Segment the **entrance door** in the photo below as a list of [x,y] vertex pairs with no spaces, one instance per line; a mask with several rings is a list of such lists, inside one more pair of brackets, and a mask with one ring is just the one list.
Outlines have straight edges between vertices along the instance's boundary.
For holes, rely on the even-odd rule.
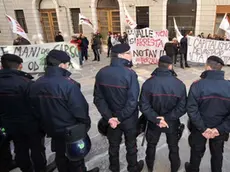
[[59,30],[57,17],[55,9],[52,9],[48,10],[40,10],[40,14],[43,30],[44,38],[45,40],[43,41],[50,42],[54,42],[55,36],[56,34]]
[[97,10],[98,16],[98,22],[99,32],[102,34],[103,38],[103,42],[107,43],[106,42],[107,36],[109,31],[113,33],[120,33],[120,14],[119,10],[103,9],[99,9]]

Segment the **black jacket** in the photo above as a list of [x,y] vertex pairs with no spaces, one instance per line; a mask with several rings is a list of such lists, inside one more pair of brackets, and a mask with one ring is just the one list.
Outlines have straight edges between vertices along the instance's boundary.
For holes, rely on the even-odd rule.
[[86,124],[87,128],[90,128],[90,120],[89,113],[88,104],[85,99],[80,90],[80,84],[69,78],[71,73],[64,69],[57,67],[48,67],[44,76],[40,78],[31,86],[30,93],[30,99],[32,107],[36,112],[36,116],[40,121],[44,129],[48,136],[55,137],[62,137],[66,128],[80,123]]
[[183,37],[180,42],[180,53],[183,54],[187,54],[187,46],[188,46],[187,42],[187,40],[188,42],[187,37]]
[[224,71],[204,71],[201,76],[202,79],[195,82],[192,85],[189,92],[187,108],[188,114],[193,125],[197,129],[203,133],[207,128],[217,128],[220,133],[230,133],[230,82],[224,79]]
[[114,57],[112,60],[111,65],[103,68],[97,73],[94,91],[94,103],[100,113],[104,119],[108,121],[111,117],[117,117],[121,123],[121,127],[127,128],[131,128],[136,127],[136,123],[138,118],[138,107],[139,85],[136,73],[130,68],[132,63],[124,59]]
[[28,94],[29,88],[32,83],[32,81],[33,77],[30,75],[24,72],[16,70],[7,69],[3,69],[1,70],[0,71],[0,102],[1,106],[0,111],[0,115],[2,126],[7,130],[5,131],[9,134],[33,134],[33,133],[38,131],[39,130],[38,126],[38,122],[30,109],[28,98]]
[[[174,72],[167,69],[162,68],[158,68],[152,73],[152,77],[145,81],[142,87],[140,98],[140,110],[146,117],[150,123],[149,127],[153,129],[159,129],[160,131],[171,132],[178,128],[179,118],[186,113],[186,99],[187,97],[186,92],[186,88],[183,82],[176,78]],[[161,129],[156,125],[160,122],[155,118],[159,116],[163,116],[168,124],[170,129]]]

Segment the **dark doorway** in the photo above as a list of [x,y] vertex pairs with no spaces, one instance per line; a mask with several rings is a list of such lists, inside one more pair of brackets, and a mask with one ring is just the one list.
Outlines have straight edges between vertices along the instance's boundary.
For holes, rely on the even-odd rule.
[[175,18],[178,28],[182,34],[186,34],[187,32],[191,31],[195,32],[196,18],[197,4],[196,0],[168,0],[167,7],[167,28],[169,32],[169,37],[172,38],[176,36],[175,30],[174,27],[174,23],[173,19],[175,16]]

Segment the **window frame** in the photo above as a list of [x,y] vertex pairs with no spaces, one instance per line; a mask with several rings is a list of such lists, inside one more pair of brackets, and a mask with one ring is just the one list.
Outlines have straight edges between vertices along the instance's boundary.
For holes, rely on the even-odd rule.
[[[23,9],[16,9],[14,10],[15,16],[15,18],[17,22],[18,22],[25,32],[26,33],[28,33],[28,29],[25,16],[24,11]],[[18,12],[22,12],[21,15],[23,16],[20,16]]]
[[[136,6],[136,20],[138,29],[142,29],[148,27],[150,27],[150,10],[149,6]],[[140,8],[144,9],[145,8],[149,10],[145,12],[148,13],[148,24],[144,24],[147,26],[145,27],[139,27],[142,25],[139,24],[138,9],[142,9]],[[142,22],[141,24],[143,24]]]
[[[82,25],[79,25],[79,14],[81,13],[81,9],[79,8],[69,8],[70,11],[71,21],[73,32],[74,34],[79,33],[83,33],[83,29]],[[77,17],[75,18],[78,18],[78,22],[74,22],[74,20],[73,16],[76,16],[73,14],[78,14],[76,15]],[[77,12],[78,11],[80,12]],[[76,32],[77,31],[79,32]]]

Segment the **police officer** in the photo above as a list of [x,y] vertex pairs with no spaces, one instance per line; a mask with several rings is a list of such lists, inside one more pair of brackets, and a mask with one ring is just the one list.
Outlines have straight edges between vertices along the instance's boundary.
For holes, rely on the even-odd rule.
[[16,161],[22,172],[33,172],[35,169],[35,172],[41,172],[45,171],[46,163],[45,152],[45,148],[42,142],[44,138],[44,134],[40,130],[39,125],[37,119],[33,115],[29,107],[28,94],[28,90],[32,82],[31,80],[33,77],[26,73],[21,71],[22,67],[23,60],[19,57],[15,55],[11,54],[6,54],[1,57],[2,70],[0,70],[0,101],[1,107],[0,112],[2,121],[2,125],[5,129],[7,134],[11,137],[14,143],[16,156]]
[[167,141],[169,149],[169,157],[171,164],[171,172],[177,172],[180,166],[181,161],[179,156],[178,137],[178,128],[180,124],[179,118],[186,113],[186,88],[183,82],[176,78],[173,70],[173,61],[171,57],[167,56],[162,56],[159,60],[158,68],[153,72],[151,77],[143,84],[140,97],[140,111],[144,114],[148,121],[148,127],[146,137],[148,143],[146,153],[146,162],[149,172],[153,171],[156,149],[156,147],[162,133],[166,133]]
[[117,56],[112,57],[111,64],[103,68],[97,73],[94,91],[94,103],[105,121],[107,121],[110,125],[107,132],[107,137],[109,141],[109,155],[110,165],[109,169],[113,172],[120,172],[119,155],[119,149],[122,139],[123,132],[125,136],[126,151],[127,150],[126,158],[128,162],[128,172],[139,172],[143,169],[144,162],[142,161],[137,162],[136,134],[137,133],[138,107],[139,85],[136,73],[131,69],[132,65],[132,58],[130,50],[130,46],[126,44],[119,44],[113,47],[112,52]]
[[209,142],[211,154],[211,168],[212,172],[222,172],[223,154],[224,142],[226,137],[230,131],[230,82],[224,79],[224,71],[220,71],[224,65],[223,60],[216,56],[212,56],[207,59],[205,70],[201,75],[201,79],[193,83],[190,89],[188,98],[187,109],[191,124],[191,133],[189,137],[189,144],[191,148],[190,163],[185,163],[186,172],[199,172],[199,168],[201,160],[205,152],[207,139]]
[[[71,74],[68,70],[70,62],[70,58],[64,51],[53,50],[49,52],[46,58],[46,62],[47,66],[45,70],[45,75],[37,80],[31,87],[30,94],[31,105],[35,112],[37,112],[36,116],[40,120],[43,127],[48,136],[52,138],[52,142],[51,145],[52,151],[56,152],[56,161],[57,167],[59,172],[86,172],[84,158],[78,161],[72,161],[66,157],[66,151],[65,132],[67,127],[71,127],[77,124],[84,124],[89,129],[91,123],[88,110],[88,104],[85,99],[81,92],[80,88],[80,84],[69,78]],[[89,172],[97,172],[100,170],[97,167]]]

